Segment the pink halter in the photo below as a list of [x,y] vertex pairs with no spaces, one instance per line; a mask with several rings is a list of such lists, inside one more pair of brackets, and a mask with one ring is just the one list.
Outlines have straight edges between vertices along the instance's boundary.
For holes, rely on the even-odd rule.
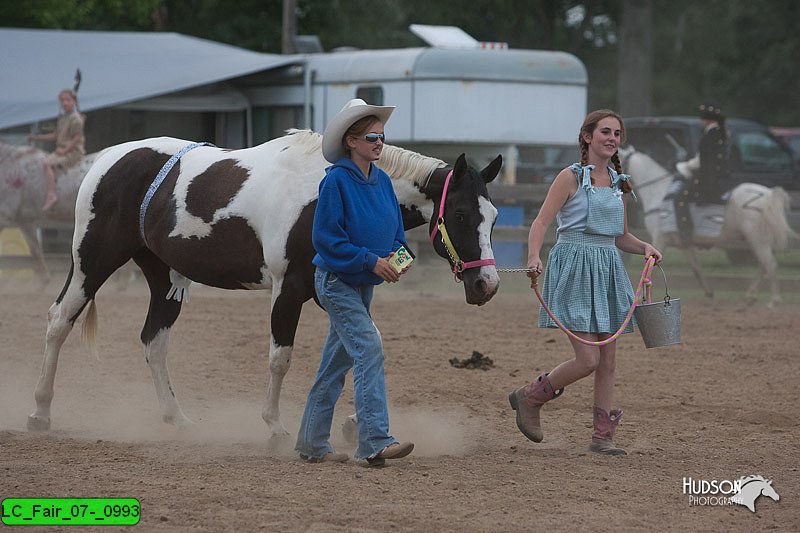
[[437,233],[441,233],[441,239],[453,264],[453,271],[458,279],[464,270],[472,268],[476,268],[489,265],[496,265],[495,259],[481,259],[473,261],[463,262],[459,257],[450,239],[445,226],[444,217],[444,211],[446,196],[450,181],[454,171],[451,170],[447,175],[444,185],[439,210],[437,222],[434,226],[430,236],[431,244],[433,242]]

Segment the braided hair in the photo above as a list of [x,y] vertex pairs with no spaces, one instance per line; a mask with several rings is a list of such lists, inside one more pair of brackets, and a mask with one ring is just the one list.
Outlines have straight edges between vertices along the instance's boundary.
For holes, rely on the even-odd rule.
[[[599,109],[588,114],[584,121],[578,136],[580,151],[580,163],[583,167],[588,164],[588,144],[584,139],[584,134],[592,135],[598,124],[601,120],[608,117],[612,117],[618,120],[620,124],[622,141],[624,142],[626,133],[623,119],[619,114],[614,111],[607,109]],[[622,167],[618,151],[611,157],[611,161],[617,173],[622,173]],[[623,193],[630,193],[632,190],[631,184],[626,181],[620,181],[619,186]]]

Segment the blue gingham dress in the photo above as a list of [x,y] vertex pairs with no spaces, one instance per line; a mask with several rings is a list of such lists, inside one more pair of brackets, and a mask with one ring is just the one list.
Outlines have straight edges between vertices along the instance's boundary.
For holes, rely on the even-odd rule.
[[[579,182],[578,194],[587,195],[586,223],[583,231],[559,230],[557,242],[551,249],[543,278],[542,297],[553,313],[570,331],[598,333],[615,333],[623,323],[633,301],[634,291],[615,243],[615,237],[624,234],[624,207],[619,183],[628,179],[628,175],[618,174],[609,167],[612,183],[611,187],[594,187],[591,183],[589,172],[595,167],[576,164],[571,167]],[[539,316],[539,328],[557,328],[556,324],[542,307]],[[635,324],[633,318],[622,333],[631,333]]]

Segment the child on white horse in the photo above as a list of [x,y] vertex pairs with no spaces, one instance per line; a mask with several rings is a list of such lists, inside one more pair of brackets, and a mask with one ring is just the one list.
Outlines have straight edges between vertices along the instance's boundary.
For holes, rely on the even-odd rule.
[[29,135],[29,140],[46,141],[56,141],[55,151],[47,155],[44,164],[44,168],[47,181],[46,198],[41,211],[47,211],[53,207],[58,200],[56,192],[56,182],[54,169],[63,170],[70,168],[79,162],[85,153],[84,142],[84,116],[77,111],[77,95],[72,89],[63,89],[59,94],[59,103],[63,113],[58,116],[55,132]]

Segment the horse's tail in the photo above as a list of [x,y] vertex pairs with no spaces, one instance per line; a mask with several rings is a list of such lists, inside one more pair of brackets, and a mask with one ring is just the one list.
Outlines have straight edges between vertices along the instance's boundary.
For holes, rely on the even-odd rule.
[[81,334],[82,339],[87,345],[95,358],[99,359],[99,352],[97,344],[97,336],[98,328],[97,311],[94,297],[90,301],[83,323]]
[[770,190],[767,204],[764,210],[763,224],[767,227],[763,227],[764,233],[771,235],[773,248],[778,251],[785,250],[788,246],[788,241],[790,237],[796,239],[800,237],[789,225],[787,219],[787,215],[790,209],[790,197],[782,187],[775,187]]

